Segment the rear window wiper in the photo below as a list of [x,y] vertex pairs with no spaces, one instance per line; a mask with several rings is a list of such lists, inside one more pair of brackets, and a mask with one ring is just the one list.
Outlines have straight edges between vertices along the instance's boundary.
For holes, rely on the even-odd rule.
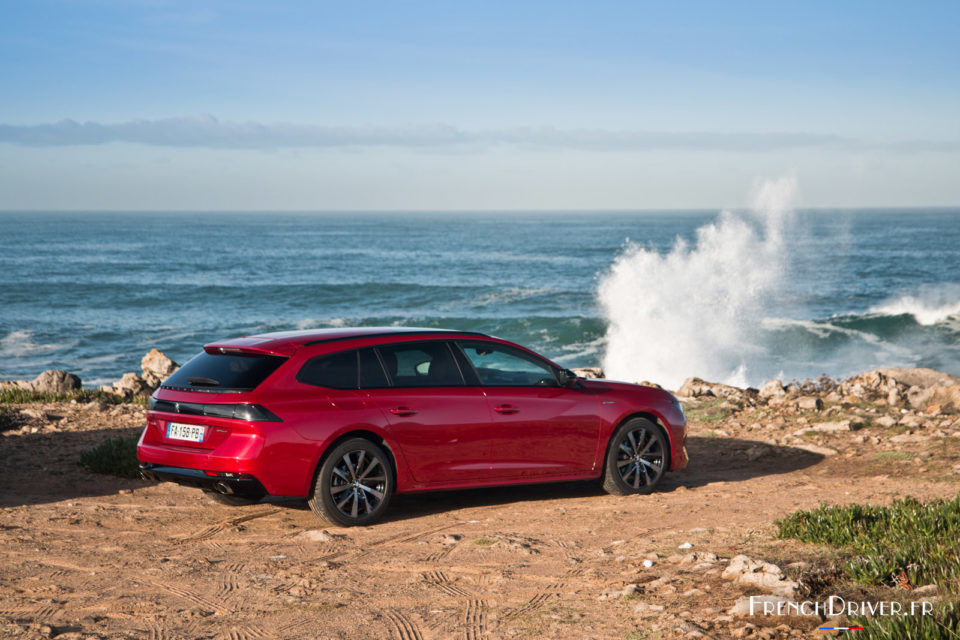
[[204,377],[188,377],[187,379],[188,383],[192,386],[220,386],[220,382],[216,380],[210,378]]

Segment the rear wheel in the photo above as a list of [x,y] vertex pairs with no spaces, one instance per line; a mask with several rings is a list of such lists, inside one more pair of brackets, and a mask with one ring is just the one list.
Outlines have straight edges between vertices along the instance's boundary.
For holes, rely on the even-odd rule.
[[648,419],[642,418],[632,418],[620,426],[615,432],[609,443],[606,459],[603,487],[606,491],[616,495],[645,494],[653,491],[661,479],[667,465],[667,440],[660,428]]
[[362,438],[353,438],[338,445],[330,453],[321,466],[314,485],[313,495],[308,503],[316,515],[330,523],[342,526],[369,525],[380,518],[386,509],[394,490],[393,471],[389,456],[379,445]]

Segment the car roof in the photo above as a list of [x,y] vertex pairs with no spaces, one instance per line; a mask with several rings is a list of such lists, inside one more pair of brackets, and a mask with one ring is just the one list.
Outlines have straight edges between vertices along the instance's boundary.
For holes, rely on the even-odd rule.
[[352,327],[272,332],[257,334],[219,341],[204,345],[205,351],[223,353],[233,351],[253,352],[289,356],[301,347],[305,346],[352,339],[380,337],[398,337],[414,335],[434,335],[465,336],[489,338],[490,336],[482,333],[433,328],[403,327]]

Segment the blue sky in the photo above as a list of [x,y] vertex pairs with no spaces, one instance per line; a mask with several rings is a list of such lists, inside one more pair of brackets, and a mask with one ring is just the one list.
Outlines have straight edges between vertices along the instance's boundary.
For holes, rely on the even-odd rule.
[[960,3],[810,2],[224,2],[0,0],[0,209],[577,209],[741,206],[756,179],[795,174],[805,206],[960,205]]

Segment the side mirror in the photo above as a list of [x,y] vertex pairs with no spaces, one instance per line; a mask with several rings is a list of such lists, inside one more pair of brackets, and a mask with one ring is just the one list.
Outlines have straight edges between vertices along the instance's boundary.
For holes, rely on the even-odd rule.
[[569,388],[575,386],[578,376],[574,372],[568,369],[559,369],[557,372],[557,376],[560,386]]

